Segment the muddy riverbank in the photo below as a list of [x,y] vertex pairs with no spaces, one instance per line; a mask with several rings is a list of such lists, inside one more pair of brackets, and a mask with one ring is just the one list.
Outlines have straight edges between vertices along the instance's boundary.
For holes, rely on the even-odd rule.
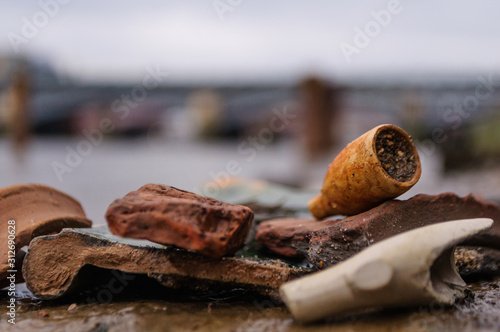
[[[295,322],[286,308],[273,300],[236,290],[223,294],[198,294],[164,289],[148,281],[142,277],[136,277],[120,292],[110,297],[106,295],[106,283],[93,287],[92,291],[64,301],[39,301],[31,297],[27,290],[22,291],[23,285],[18,286],[19,299],[17,303],[16,325],[9,324],[5,318],[0,321],[0,331],[25,331],[29,330],[46,331],[70,331],[74,332],[93,331],[240,331],[355,331],[359,330],[382,331],[398,330],[403,331],[494,331],[500,330],[500,308],[498,304],[500,297],[500,278],[489,281],[479,281],[469,284],[468,297],[450,309],[437,305],[412,309],[389,310],[331,319],[311,325],[300,325]],[[8,298],[6,292],[1,292],[0,315],[6,318]]]

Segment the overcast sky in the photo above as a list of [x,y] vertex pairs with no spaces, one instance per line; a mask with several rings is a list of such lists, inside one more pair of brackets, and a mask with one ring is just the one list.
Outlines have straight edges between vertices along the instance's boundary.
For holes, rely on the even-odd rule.
[[[14,48],[18,47],[19,53],[46,59],[61,72],[90,81],[114,81],[137,80],[144,76],[146,66],[157,65],[170,73],[173,81],[219,80],[238,79],[242,81],[268,79],[279,81],[296,78],[305,73],[316,72],[329,77],[348,77],[378,74],[387,76],[416,73],[421,74],[471,74],[500,71],[500,1],[400,1],[399,6],[391,5],[391,1],[309,1],[229,0],[181,1],[147,0],[142,1],[62,0],[58,9],[51,6],[53,17],[46,15],[40,3],[53,3],[58,0],[26,1],[0,0],[0,53],[14,53]],[[377,22],[372,11],[392,14],[381,24]],[[360,45],[359,30],[371,33]],[[36,33],[25,27],[31,24],[40,25]],[[351,54],[345,57],[346,48]]]

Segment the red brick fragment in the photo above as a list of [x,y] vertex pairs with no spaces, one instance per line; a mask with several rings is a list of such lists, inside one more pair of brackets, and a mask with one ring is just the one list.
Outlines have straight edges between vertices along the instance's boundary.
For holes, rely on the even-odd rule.
[[250,228],[254,213],[247,207],[239,205],[233,205],[168,186],[157,184],[147,184],[136,191],[130,192],[124,197],[115,201],[109,206],[106,215],[110,231],[115,234],[124,237],[143,239],[162,244],[171,245],[190,250],[212,257],[220,257],[233,254],[242,247]]

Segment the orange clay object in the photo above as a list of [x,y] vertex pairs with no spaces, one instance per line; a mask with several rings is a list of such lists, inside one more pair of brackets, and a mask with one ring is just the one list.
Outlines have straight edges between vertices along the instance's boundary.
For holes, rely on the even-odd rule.
[[353,215],[369,210],[385,201],[396,197],[406,192],[419,180],[421,173],[421,166],[418,153],[408,134],[404,130],[394,125],[387,124],[378,126],[367,132],[349,144],[340,153],[328,167],[321,193],[308,203],[308,208],[315,218],[320,219],[336,214],[347,215]]

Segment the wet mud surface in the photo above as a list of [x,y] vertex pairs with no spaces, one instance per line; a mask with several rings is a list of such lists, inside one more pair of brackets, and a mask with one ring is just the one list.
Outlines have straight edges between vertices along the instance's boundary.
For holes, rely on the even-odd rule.
[[500,278],[489,281],[479,281],[469,284],[468,296],[451,308],[446,308],[439,305],[409,309],[379,311],[351,316],[330,319],[310,325],[301,325],[295,322],[286,308],[272,299],[257,296],[237,289],[223,294],[202,294],[190,293],[158,287],[140,276],[134,278],[121,276],[120,280],[131,280],[126,286],[109,288],[109,281],[93,287],[91,292],[63,301],[39,301],[30,296],[28,290],[22,291],[23,285],[18,285],[18,294],[16,324],[12,325],[7,322],[6,307],[9,298],[5,292],[0,293],[0,331],[125,331],[356,331],[360,330],[379,331],[499,331],[500,324]]

